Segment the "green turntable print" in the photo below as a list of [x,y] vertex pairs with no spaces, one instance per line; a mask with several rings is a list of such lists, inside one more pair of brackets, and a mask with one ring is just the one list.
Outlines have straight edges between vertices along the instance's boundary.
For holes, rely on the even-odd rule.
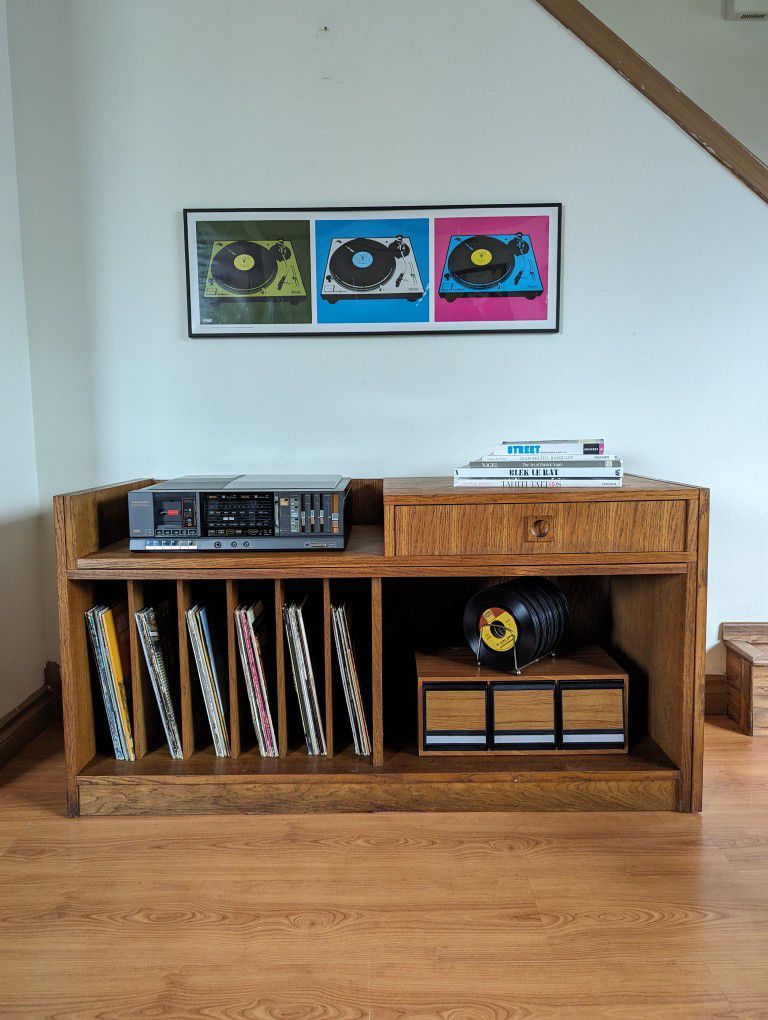
[[268,240],[217,240],[212,243],[203,296],[214,304],[220,300],[233,299],[260,301],[284,301],[295,304],[305,301],[307,296],[298,261],[291,241],[282,239]]

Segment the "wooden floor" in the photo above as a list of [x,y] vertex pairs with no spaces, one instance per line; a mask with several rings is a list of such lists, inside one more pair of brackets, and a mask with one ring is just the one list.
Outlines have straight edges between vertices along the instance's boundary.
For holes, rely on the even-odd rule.
[[352,1020],[363,1017],[457,1020],[639,1018],[768,1017],[768,742],[733,733],[724,720],[709,720],[706,737],[705,811],[700,817],[669,814],[384,815],[86,819],[68,822],[63,813],[63,764],[58,733],[45,734],[0,774],[0,1015],[16,1017],[188,1017],[305,1020]]

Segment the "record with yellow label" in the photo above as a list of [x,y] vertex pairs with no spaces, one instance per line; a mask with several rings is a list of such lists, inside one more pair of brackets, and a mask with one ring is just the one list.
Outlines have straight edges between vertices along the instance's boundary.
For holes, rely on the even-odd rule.
[[553,652],[563,637],[568,619],[568,603],[562,592],[546,578],[522,578],[481,590],[471,597],[465,608],[463,622],[466,639],[480,663],[501,670],[514,671]]
[[205,298],[233,298],[266,299],[287,298],[295,301],[305,299],[306,293],[294,252],[290,242],[281,240],[270,240],[260,241],[239,240],[235,241],[215,241],[212,245],[204,293]]

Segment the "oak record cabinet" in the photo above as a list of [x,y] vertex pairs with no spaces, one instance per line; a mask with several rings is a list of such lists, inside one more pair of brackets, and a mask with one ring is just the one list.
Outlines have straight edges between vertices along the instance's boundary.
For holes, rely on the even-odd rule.
[[[127,538],[127,491],[155,481],[142,479],[54,498],[68,800],[70,815],[407,810],[701,810],[708,492],[693,486],[626,475],[622,489],[569,490],[457,489],[445,478],[358,479],[352,482],[352,531],[345,551],[237,553],[130,553]],[[564,589],[573,607],[569,629],[558,657],[525,669],[521,677],[476,677],[463,692],[461,677],[431,678],[433,691],[416,662],[445,659],[447,647],[462,646],[461,617],[466,599],[481,586],[524,575],[547,576]],[[131,685],[136,762],[118,762],[112,755],[100,696],[90,661],[83,613],[96,602],[127,598],[131,615]],[[135,610],[164,598],[171,604],[178,645],[177,687],[184,759],[176,762],[168,755],[132,615]],[[268,657],[269,691],[280,757],[264,759],[257,753],[231,614],[237,603],[261,598],[273,627]],[[214,757],[186,632],[184,611],[197,600],[212,606],[229,685],[231,758]],[[307,756],[283,633],[282,606],[303,597],[329,756]],[[347,606],[373,751],[370,757],[355,756],[332,640],[330,607],[343,600]],[[468,754],[465,743],[424,754],[424,730],[474,733],[483,743]],[[580,734],[614,732],[610,746],[584,747]],[[428,702],[443,686],[445,695],[458,683],[458,699]],[[537,738],[521,749],[515,742],[520,734]]]

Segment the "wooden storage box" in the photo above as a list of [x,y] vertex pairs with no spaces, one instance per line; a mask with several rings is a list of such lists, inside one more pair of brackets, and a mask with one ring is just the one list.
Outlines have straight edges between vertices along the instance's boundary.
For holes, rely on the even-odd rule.
[[434,655],[417,654],[419,733],[419,755],[470,753],[474,754],[587,753],[627,752],[628,675],[599,647],[588,647],[573,655],[547,658],[524,669],[520,677],[478,666],[469,648],[450,649]]
[[768,623],[723,623],[722,635],[726,649],[727,715],[737,723],[741,732],[751,736],[768,736]]

